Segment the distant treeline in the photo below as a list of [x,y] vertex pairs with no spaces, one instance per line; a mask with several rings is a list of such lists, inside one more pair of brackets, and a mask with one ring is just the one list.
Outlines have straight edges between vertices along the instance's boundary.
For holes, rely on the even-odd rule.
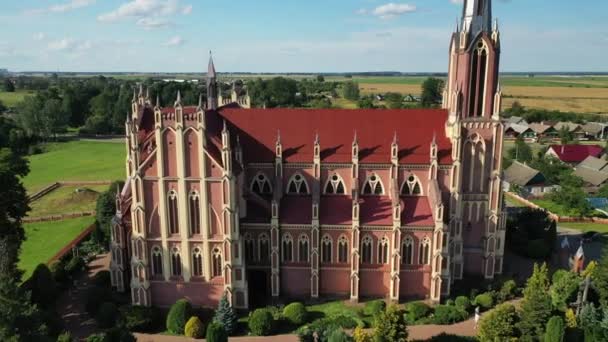
[[608,116],[604,115],[569,112],[565,112],[554,110],[550,110],[530,108],[526,108],[516,101],[515,101],[510,108],[503,111],[502,115],[507,118],[513,116],[518,116],[523,118],[530,123],[539,123],[545,121],[558,121],[572,122],[582,124],[589,122],[608,122]]

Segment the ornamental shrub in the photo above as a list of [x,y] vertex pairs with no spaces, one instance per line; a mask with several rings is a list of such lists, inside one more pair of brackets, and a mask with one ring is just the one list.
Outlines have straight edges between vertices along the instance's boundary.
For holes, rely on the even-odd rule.
[[364,313],[367,315],[374,317],[378,315],[380,313],[386,310],[386,302],[383,300],[372,300],[374,301],[370,301],[365,304]]
[[460,296],[455,299],[455,306],[459,309],[463,310],[464,311],[468,311],[470,308],[471,304],[469,298],[466,296]]
[[491,294],[489,293],[483,293],[476,296],[474,302],[475,305],[481,307],[481,308],[486,310],[492,308],[493,304],[493,298]]
[[[336,330],[341,328],[336,322],[329,318],[325,318],[314,321],[313,323],[300,327],[296,332],[301,342],[327,342],[329,337],[332,332]],[[315,340],[315,334],[318,337]]]
[[549,342],[563,342],[564,338],[565,331],[565,327],[564,322],[562,318],[558,316],[553,316],[548,321],[544,337],[544,341]]
[[216,322],[211,322],[207,328],[206,335],[206,342],[227,342],[228,340],[228,335],[222,326],[222,325]]
[[272,315],[269,310],[265,309],[257,309],[249,316],[248,326],[251,333],[256,336],[267,336],[271,334],[273,330],[274,320]]
[[187,321],[187,322],[185,326],[185,336],[188,337],[198,339],[203,337],[204,335],[204,326],[200,319],[198,317],[194,316]]
[[450,324],[462,321],[468,318],[468,312],[461,310],[454,306],[442,305],[438,305],[434,307],[433,324],[443,325]]
[[184,299],[180,299],[171,307],[166,320],[166,327],[168,331],[174,334],[178,334],[183,335],[185,326],[188,318],[192,316],[192,306],[188,301]]
[[215,314],[214,321],[221,324],[228,335],[231,335],[236,329],[238,321],[238,318],[233,308],[229,302],[226,294],[223,295],[219,303]]
[[517,283],[513,280],[507,280],[502,286],[499,292],[497,298],[499,302],[504,302],[508,300],[510,300],[516,297],[518,293]]
[[515,337],[516,337],[516,327],[517,313],[515,307],[510,304],[506,303],[497,306],[496,308],[482,317],[480,322],[478,336],[481,342],[508,341]]
[[407,312],[407,319],[409,323],[413,323],[422,318],[426,317],[430,313],[431,309],[426,303],[422,302],[414,302],[406,304],[405,309]]
[[368,332],[366,332],[362,327],[358,327],[353,331],[353,336],[354,342],[372,342],[372,335]]
[[392,305],[385,311],[380,313],[376,318],[374,334],[375,341],[378,342],[406,341],[408,336],[407,328],[407,324],[405,316],[405,312],[394,305]]
[[84,270],[86,265],[86,264],[82,258],[77,256],[73,256],[66,264],[65,267],[65,271],[67,274],[71,276],[75,274]]
[[96,320],[100,328],[105,329],[114,326],[118,312],[118,310],[115,304],[110,302],[104,302],[100,307],[96,315]]
[[354,315],[351,315],[343,313],[333,316],[331,316],[327,319],[333,322],[338,326],[344,329],[353,329],[357,327],[365,327],[365,322],[360,318]]
[[455,305],[455,301],[452,299],[448,299],[447,301],[446,299],[445,305],[449,306],[453,306]]
[[73,340],[71,335],[69,332],[65,332],[61,334],[57,337],[57,342],[72,342]]
[[350,342],[354,340],[341,329],[337,329],[330,333],[328,340],[328,342]]
[[153,307],[135,306],[127,305],[120,308],[121,315],[120,316],[120,325],[123,326],[130,331],[137,332],[154,332],[162,322],[160,312],[157,308]]
[[308,318],[308,313],[306,307],[302,303],[298,302],[294,302],[286,306],[283,310],[283,316],[291,323],[297,326],[300,326],[306,323]]

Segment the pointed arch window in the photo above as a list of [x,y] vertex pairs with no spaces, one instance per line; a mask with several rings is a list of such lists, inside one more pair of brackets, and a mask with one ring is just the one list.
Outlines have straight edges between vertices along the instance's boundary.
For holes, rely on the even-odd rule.
[[422,194],[422,189],[420,181],[419,181],[418,177],[413,174],[410,174],[408,178],[403,182],[401,190],[401,195],[404,196],[421,196]]
[[284,234],[282,240],[282,256],[283,262],[292,262],[293,260],[293,240],[291,235],[289,234]]
[[197,247],[193,249],[192,256],[192,270],[193,276],[197,277],[201,277],[203,273],[202,250],[198,247]]
[[378,263],[381,264],[387,264],[389,259],[388,260],[389,250],[389,242],[387,237],[383,237],[378,243]]
[[256,260],[255,255],[255,242],[254,240],[249,233],[246,233],[244,239],[245,257],[246,261],[250,262],[254,262]]
[[338,241],[338,262],[341,263],[347,263],[348,261],[348,239],[344,236],[340,236],[339,240]]
[[366,236],[362,239],[361,244],[361,259],[362,263],[367,264],[371,264],[372,262],[372,248],[373,240],[370,236]]
[[425,237],[420,244],[419,253],[419,264],[426,265],[430,264],[430,249],[431,243],[428,237]]
[[298,243],[298,257],[299,262],[309,262],[309,239],[307,235],[302,234],[299,238]]
[[259,236],[258,241],[259,249],[258,247],[259,253],[258,260],[261,262],[267,262],[269,258],[270,250],[269,243],[269,239],[268,235],[264,233]]
[[220,249],[216,247],[216,248],[213,249],[212,256],[213,260],[212,267],[212,277],[217,277],[222,276],[222,257]]
[[168,194],[167,199],[168,207],[167,205],[169,216],[169,233],[173,235],[175,234],[179,234],[179,227],[178,218],[179,220],[178,211],[178,198],[176,190],[171,190]]
[[406,236],[402,243],[402,264],[408,265],[412,265],[414,262],[414,241],[412,237],[410,236]]
[[[487,47],[482,39],[480,39],[473,51],[471,59],[471,72],[470,83],[469,106],[469,111],[472,117],[479,117],[483,116],[486,90],[486,82],[488,58],[488,51]],[[481,10],[482,3],[479,3],[478,10]]]
[[327,263],[331,263],[332,261],[332,247],[333,243],[332,239],[329,235],[325,235],[322,239],[321,244],[321,256],[322,262]]
[[171,255],[171,275],[174,277],[178,277],[182,275],[182,265],[180,252],[178,248],[174,247],[172,250]]
[[345,187],[344,182],[342,178],[339,174],[335,173],[333,173],[328,179],[326,182],[324,190],[324,194],[338,195],[342,195],[345,194]]
[[288,183],[287,190],[287,194],[305,195],[309,194],[309,188],[307,183],[304,177],[299,173],[295,173],[290,179]]
[[189,197],[189,216],[191,231],[191,235],[198,235],[201,233],[200,226],[201,228],[200,204],[200,200],[199,196],[197,192],[192,192]]
[[162,252],[161,248],[158,246],[156,246],[152,248],[151,256],[152,254],[152,274],[155,276],[162,276],[163,274],[163,269]]
[[383,195],[384,193],[384,188],[381,181],[380,177],[377,174],[373,173],[367,179],[364,184],[362,192],[363,195]]
[[253,179],[250,185],[250,191],[251,191],[259,195],[267,195],[272,194],[272,187],[270,182],[268,178],[264,173],[260,172],[253,178]]

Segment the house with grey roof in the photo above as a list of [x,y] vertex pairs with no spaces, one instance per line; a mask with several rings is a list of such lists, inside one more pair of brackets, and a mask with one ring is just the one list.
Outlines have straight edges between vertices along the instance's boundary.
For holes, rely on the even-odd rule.
[[608,124],[605,123],[589,122],[582,126],[582,128],[586,136],[586,138],[596,140],[602,140],[608,137]]
[[517,116],[512,116],[510,117],[505,119],[505,123],[507,124],[511,124],[526,125],[527,127],[528,123],[524,118]]
[[505,128],[505,139],[515,139],[521,136],[524,140],[531,141],[536,141],[536,134],[528,125],[512,123],[508,123]]
[[567,129],[573,135],[574,139],[581,139],[585,138],[585,132],[583,129],[582,125],[576,123],[570,122],[559,122],[553,126],[557,132],[561,131],[563,129]]
[[548,183],[544,175],[539,171],[525,164],[515,161],[511,166],[504,171],[503,180],[503,187],[504,191],[508,191],[517,192],[522,195],[527,196],[541,196],[554,190],[557,187]]
[[608,183],[608,161],[604,158],[598,158],[593,156],[589,156],[575,167],[574,175],[579,177],[585,182],[585,191],[592,194],[597,192],[599,188]]
[[598,171],[608,172],[608,160],[605,159],[607,158],[599,158],[592,156],[588,156],[588,157],[576,166],[576,168],[583,168],[581,167],[587,168]]

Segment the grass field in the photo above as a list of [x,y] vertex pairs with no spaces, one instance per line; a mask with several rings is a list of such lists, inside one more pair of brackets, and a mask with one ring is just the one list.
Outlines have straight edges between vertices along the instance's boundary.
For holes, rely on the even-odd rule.
[[0,102],[2,102],[5,106],[13,108],[27,96],[32,94],[31,92],[19,91],[17,92],[0,92]]
[[[108,189],[108,185],[100,185],[98,186],[88,186],[84,187],[78,186],[63,186],[55,190],[30,204],[31,210],[28,214],[29,217],[36,217],[79,212],[95,210],[96,200],[100,193]],[[77,192],[79,189],[88,191],[83,191]]]
[[560,228],[561,227],[579,230],[583,232],[592,231],[603,233],[608,233],[608,224],[590,223],[559,223]]
[[112,142],[73,141],[62,143],[54,143],[46,145],[45,153],[34,155],[29,157],[31,172],[22,180],[29,193],[36,192],[45,186],[57,181],[75,181],[120,180],[125,178],[125,170],[124,166],[125,156],[125,144]]
[[38,264],[45,263],[81,232],[94,222],[94,217],[85,217],[60,221],[33,223],[24,224],[27,239],[22,245],[20,257],[19,268],[25,272],[23,279],[27,279]]

